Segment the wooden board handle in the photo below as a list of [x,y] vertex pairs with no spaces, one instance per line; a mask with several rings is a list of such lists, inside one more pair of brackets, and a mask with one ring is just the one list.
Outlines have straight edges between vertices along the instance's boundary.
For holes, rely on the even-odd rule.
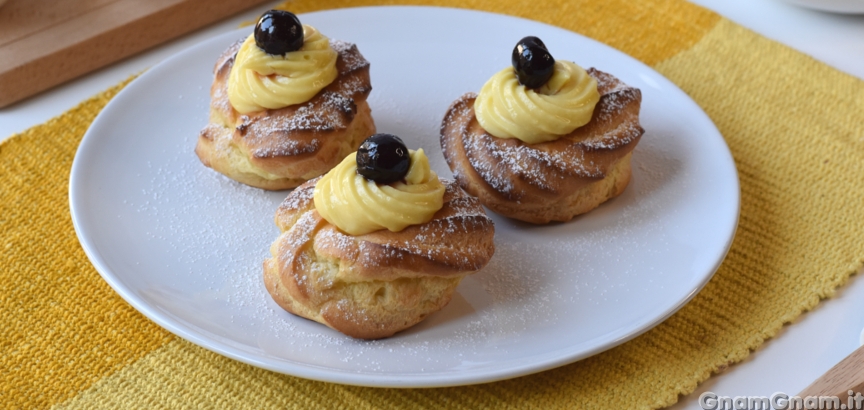
[[99,68],[264,2],[263,0],[66,0],[59,2],[53,0],[12,0],[0,10],[0,108]]
[[843,360],[806,388],[798,395],[799,397],[816,396],[831,396],[838,397],[844,402],[848,396],[848,391],[851,390],[856,393],[860,393],[864,394],[864,346],[857,349]]

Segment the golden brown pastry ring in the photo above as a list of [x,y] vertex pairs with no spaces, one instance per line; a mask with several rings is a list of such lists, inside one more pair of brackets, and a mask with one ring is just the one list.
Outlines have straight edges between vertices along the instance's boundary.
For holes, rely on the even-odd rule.
[[641,90],[626,85],[614,76],[592,68],[587,73],[597,80],[600,99],[588,124],[557,140],[538,144],[527,144],[517,139],[497,138],[487,133],[476,120],[473,107],[476,94],[468,93],[456,100],[449,108],[442,122],[440,131],[441,145],[446,160],[460,186],[496,213],[538,225],[552,221],[567,221],[580,214],[590,211],[605,201],[622,193],[630,180],[631,172],[630,158],[633,150],[644,132],[639,123]]
[[210,122],[200,133],[195,151],[203,164],[235,180],[256,187],[273,190],[293,188],[328,171],[359,146],[365,138],[375,133],[375,126],[366,100],[371,90],[369,65],[354,44],[333,40],[329,42],[338,55],[336,65],[338,77],[307,102],[282,108],[241,115],[231,105],[228,98],[228,79],[237,52],[242,44],[241,39],[222,53],[214,68],[214,81],[211,87]]
[[344,234],[321,217],[314,206],[313,193],[317,178],[302,185],[291,193],[277,210],[275,220],[282,233],[271,247],[272,257],[264,261],[264,283],[277,304],[289,312],[322,323],[347,335],[363,339],[376,339],[390,336],[419,322],[448,303],[461,279],[486,265],[494,253],[494,226],[477,199],[469,196],[451,180],[440,179],[446,188],[443,207],[426,224],[410,226],[399,232],[381,230],[358,236]]

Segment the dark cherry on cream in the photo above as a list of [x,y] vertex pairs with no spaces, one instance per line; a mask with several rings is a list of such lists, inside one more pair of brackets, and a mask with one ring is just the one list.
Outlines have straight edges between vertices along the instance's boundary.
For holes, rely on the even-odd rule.
[[255,27],[254,36],[257,45],[267,53],[273,55],[283,55],[289,52],[298,50],[303,46],[304,38],[303,28],[297,16],[290,12],[279,10],[271,10],[264,13],[259,19]]
[[408,149],[400,138],[392,134],[380,133],[371,136],[364,141],[359,148],[356,155],[357,172],[368,180],[384,184],[395,182],[404,179],[410,167],[410,158]]
[[529,88],[533,89],[538,88],[545,84],[551,77],[554,71],[554,66],[555,60],[551,55],[545,45],[538,37],[532,36],[528,36],[521,39],[514,48],[511,59],[512,64],[516,72],[519,83]]

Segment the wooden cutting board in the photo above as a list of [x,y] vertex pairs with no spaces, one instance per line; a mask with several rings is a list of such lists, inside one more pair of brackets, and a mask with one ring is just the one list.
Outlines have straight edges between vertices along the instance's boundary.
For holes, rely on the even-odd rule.
[[266,0],[9,0],[0,10],[0,108],[176,37],[227,17],[261,3]]
[[[849,396],[864,395],[864,346],[861,346],[805,389],[798,396],[804,398],[810,396],[821,396],[838,397],[840,401],[848,407],[849,401]],[[855,402],[853,398],[853,403],[856,403],[854,408],[862,408],[857,406],[862,401]],[[851,390],[852,394],[848,394]]]

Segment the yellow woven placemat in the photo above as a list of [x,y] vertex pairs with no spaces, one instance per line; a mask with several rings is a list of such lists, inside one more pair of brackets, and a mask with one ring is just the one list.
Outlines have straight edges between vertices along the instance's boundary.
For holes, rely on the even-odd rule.
[[[740,174],[742,195],[740,227],[730,253],[712,281],[691,303],[659,326],[631,342],[572,365],[508,381],[447,389],[374,389],[315,382],[265,371],[216,355],[171,335],[136,312],[109,288],[89,264],[75,237],[68,210],[68,177],[75,150],[91,120],[122,85],[96,96],[57,118],[15,136],[0,145],[0,250],[0,403],[11,408],[45,408],[55,406],[74,408],[398,408],[443,406],[455,408],[655,408],[668,406],[716,371],[742,359],[791,320],[827,297],[864,263],[864,83],[682,0],[623,1],[549,0],[522,2],[515,0],[438,0],[397,2],[468,7],[531,18],[585,34],[620,49],[649,64],[688,92],[714,120],[731,148]],[[286,4],[295,12],[393,2],[357,0],[298,0]]]

